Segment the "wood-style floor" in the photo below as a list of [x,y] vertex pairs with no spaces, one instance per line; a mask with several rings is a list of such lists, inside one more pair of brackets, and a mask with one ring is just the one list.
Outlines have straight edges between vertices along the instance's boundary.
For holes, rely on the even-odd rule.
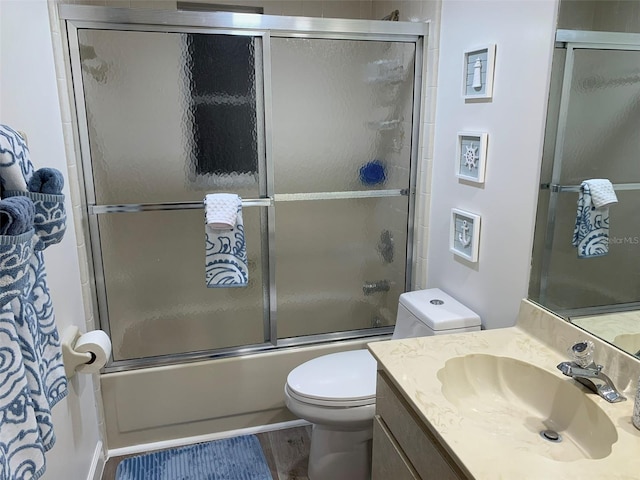
[[[274,480],[308,480],[307,471],[311,430],[311,426],[306,426],[279,430],[257,434],[260,443]],[[101,480],[115,480],[116,469],[119,463],[128,456],[111,457],[107,462]]]

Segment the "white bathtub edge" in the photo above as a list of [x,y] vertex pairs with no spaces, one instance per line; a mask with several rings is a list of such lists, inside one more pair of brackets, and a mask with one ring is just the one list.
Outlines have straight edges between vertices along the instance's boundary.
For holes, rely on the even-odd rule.
[[299,419],[290,421],[266,425],[245,428],[196,436],[186,437],[164,441],[141,444],[132,446],[113,449],[109,449],[107,459],[119,456],[146,453],[151,451],[177,447],[198,443],[211,441],[243,435],[255,434],[302,426],[310,425],[310,423],[304,420]]

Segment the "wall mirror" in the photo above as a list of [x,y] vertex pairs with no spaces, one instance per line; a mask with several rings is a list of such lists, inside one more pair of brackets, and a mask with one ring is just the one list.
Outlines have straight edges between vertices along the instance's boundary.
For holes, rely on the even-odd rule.
[[[640,207],[640,134],[640,1],[571,1],[561,0],[553,62],[534,243],[529,298],[572,322],[633,355],[640,356]],[[613,185],[618,202],[596,218],[589,232],[594,241],[602,234],[608,239],[596,255],[579,256],[573,243],[581,182],[591,179],[608,179]]]

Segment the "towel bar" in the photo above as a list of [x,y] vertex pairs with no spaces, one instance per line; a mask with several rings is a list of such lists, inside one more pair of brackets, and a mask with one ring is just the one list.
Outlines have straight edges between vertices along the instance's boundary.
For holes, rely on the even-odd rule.
[[[274,202],[310,200],[351,199],[362,198],[372,198],[406,196],[410,195],[408,189],[394,189],[390,190],[375,190],[307,193],[277,194],[272,198],[242,199],[242,207],[266,207],[273,206]],[[203,202],[174,202],[172,203],[134,204],[90,205],[88,207],[89,214],[122,213],[126,213],[148,211],[160,211],[194,209],[200,209],[204,208]]]
[[[90,214],[119,213],[126,213],[148,211],[158,211],[194,209],[200,209],[204,208],[203,202],[176,202],[172,203],[136,204],[93,205],[89,205],[88,209]],[[265,207],[271,206],[274,201],[270,198],[260,198],[256,199],[242,199],[242,207],[252,207],[256,206]]]
[[325,192],[293,193],[274,194],[275,202],[288,201],[322,200],[348,199],[392,197],[406,196],[410,193],[408,189],[391,189],[387,190],[373,190],[351,191]]

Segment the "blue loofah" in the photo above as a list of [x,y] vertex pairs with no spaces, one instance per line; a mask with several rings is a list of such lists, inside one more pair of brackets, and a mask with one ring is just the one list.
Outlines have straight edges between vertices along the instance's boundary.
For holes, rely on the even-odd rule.
[[360,168],[359,173],[360,180],[363,184],[368,185],[376,185],[385,182],[386,178],[386,169],[384,165],[381,161],[377,160],[373,160],[365,164]]
[[52,194],[56,195],[61,194],[64,186],[64,178],[61,172],[53,168],[42,168],[35,171],[28,183],[28,191],[36,193]]

